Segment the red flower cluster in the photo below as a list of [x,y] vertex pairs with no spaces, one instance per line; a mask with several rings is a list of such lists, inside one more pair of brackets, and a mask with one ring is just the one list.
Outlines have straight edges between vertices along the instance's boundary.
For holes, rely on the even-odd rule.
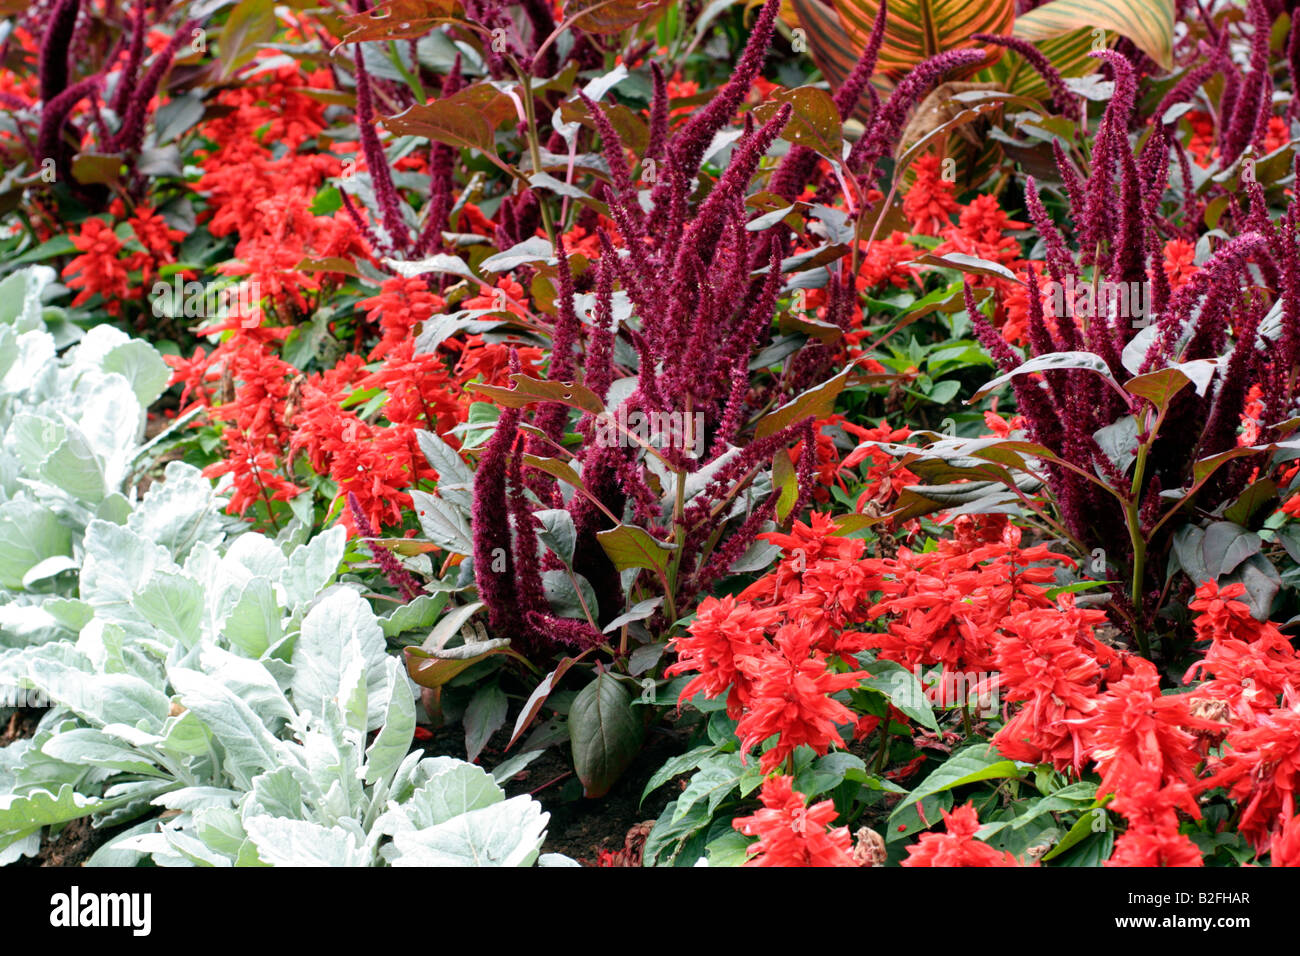
[[942,814],[947,830],[946,834],[926,833],[921,835],[917,843],[908,848],[908,857],[899,864],[909,867],[1011,867],[1024,865],[1014,855],[993,848],[975,837],[980,825],[974,805],[968,804]]
[[742,833],[760,838],[748,848],[749,857],[745,865],[773,867],[849,867],[860,865],[852,856],[852,841],[847,827],[829,829],[836,815],[833,803],[827,799],[808,806],[806,797],[793,789],[791,777],[778,775],[764,781],[760,794],[763,807],[752,815],[733,819],[733,827]]
[[918,553],[903,548],[895,558],[866,561],[867,568],[877,576],[882,597],[869,614],[871,620],[892,616],[886,633],[870,635],[868,646],[880,648],[880,656],[908,667],[941,665],[950,670],[992,671],[995,663],[994,654],[997,632],[1009,618],[1035,608],[1051,608],[1044,585],[1055,580],[1055,571],[1049,561],[1073,566],[1073,561],[1043,545],[1021,548],[1021,531],[1003,515],[973,516],[958,516],[955,539],[940,542],[936,550]]

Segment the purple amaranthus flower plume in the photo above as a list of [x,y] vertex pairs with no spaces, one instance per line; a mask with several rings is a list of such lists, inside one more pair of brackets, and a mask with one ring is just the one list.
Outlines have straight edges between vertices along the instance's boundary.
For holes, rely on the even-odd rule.
[[[779,518],[776,493],[756,491],[755,480],[795,443],[803,442],[794,475],[796,507],[809,499],[815,477],[814,418],[796,414],[753,435],[755,413],[766,403],[787,401],[792,392],[749,394],[749,362],[768,341],[782,288],[780,225],[752,231],[746,200],[765,158],[792,115],[787,103],[759,126],[748,116],[725,169],[695,198],[705,147],[734,118],[763,62],[779,0],[767,0],[731,81],[676,132],[667,130],[667,100],[661,77],[652,76],[651,148],[662,174],[646,195],[639,192],[623,145],[603,106],[583,98],[609,172],[609,183],[595,191],[619,230],[620,247],[605,230],[597,230],[600,252],[580,287],[573,259],[557,248],[547,272],[556,291],[546,398],[521,402],[489,389],[506,407],[479,459],[475,485],[475,573],[493,628],[538,652],[559,646],[586,647],[602,640],[599,631],[623,611],[628,589],[661,594],[666,602],[649,626],[671,624]],[[588,619],[556,618],[536,585],[537,507],[565,511],[573,528],[572,560],[547,552],[544,566],[586,581],[597,599]],[[622,535],[666,556],[660,569],[614,564],[608,535]],[[581,477],[579,488],[555,480],[557,465],[541,461],[563,462]],[[581,443],[561,445],[560,438],[575,430]],[[578,288],[595,289],[580,310]],[[516,374],[517,389],[537,388]],[[518,405],[534,408],[526,421]]]
[[373,557],[389,581],[402,595],[405,601],[410,602],[425,591],[411,573],[404,568],[388,549],[374,542],[379,533],[369,520],[354,493],[349,492],[347,498],[349,509],[358,531],[366,541]]

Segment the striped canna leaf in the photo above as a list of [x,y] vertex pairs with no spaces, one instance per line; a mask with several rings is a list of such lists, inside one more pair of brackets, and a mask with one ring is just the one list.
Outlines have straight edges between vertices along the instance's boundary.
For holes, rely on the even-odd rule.
[[[1015,17],[1015,0],[892,0],[888,5],[887,28],[878,63],[878,72],[896,82],[922,61],[940,52],[977,45],[969,38],[976,33],[1005,33],[1011,30]],[[845,76],[856,60],[856,53],[863,49],[879,8],[879,0],[834,0],[834,18],[827,18],[822,12],[811,9],[819,0],[795,0],[795,8],[809,37],[815,60],[819,46],[825,45],[838,51],[847,48],[848,58],[835,57]],[[996,57],[996,51],[990,48],[990,61]]]
[[1031,41],[1038,41],[1061,36],[1083,28],[1089,31],[1112,31],[1129,39],[1163,69],[1172,69],[1173,62],[1174,0],[1050,0],[1052,1],[1017,18],[1014,29],[1015,35]]

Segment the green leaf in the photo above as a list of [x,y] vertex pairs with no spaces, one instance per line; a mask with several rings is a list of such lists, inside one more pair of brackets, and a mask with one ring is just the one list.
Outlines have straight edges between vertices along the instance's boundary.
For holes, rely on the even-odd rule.
[[621,524],[613,528],[598,532],[596,537],[607,555],[619,571],[635,568],[651,569],[662,575],[666,573],[671,555],[676,549],[676,545],[660,541],[644,529],[633,525]]
[[171,377],[171,371],[156,349],[141,339],[133,339],[111,349],[103,358],[102,367],[105,372],[115,372],[124,376],[130,384],[142,408],[148,408],[163,392]]
[[467,507],[471,505],[474,474],[455,449],[434,433],[422,429],[416,431],[417,442],[428,463],[438,474],[437,485],[439,496],[446,500]]
[[755,437],[760,439],[778,433],[783,429],[807,417],[824,418],[834,410],[834,403],[856,367],[854,362],[826,382],[803,392],[790,401],[764,416],[755,426]]
[[873,675],[862,682],[862,686],[877,691],[886,697],[897,709],[916,722],[936,733],[939,729],[932,707],[921,683],[913,672],[893,660],[862,661],[862,665]]
[[739,786],[744,770],[739,761],[738,753],[707,757],[703,760],[678,799],[673,820],[681,820],[698,801],[706,801],[708,815],[712,816],[720,803]]
[[644,735],[644,726],[640,716],[632,707],[632,698],[621,682],[608,673],[602,673],[578,693],[571,705],[568,724],[576,774],[583,784],[585,795],[590,798],[600,797],[607,793],[638,752]]
[[954,754],[943,764],[935,770],[903,799],[890,817],[891,823],[906,808],[914,806],[925,798],[938,793],[983,780],[1018,776],[1019,771],[1015,762],[1004,758],[990,745],[976,743]]
[[469,555],[473,554],[473,541],[469,514],[468,510],[451,501],[412,488],[410,492],[424,536],[439,547],[456,554]]
[[280,579],[287,593],[288,608],[293,609],[309,602],[336,577],[346,549],[346,530],[340,525],[336,525],[294,549]]
[[567,509],[542,509],[533,513],[535,518],[539,520],[542,526],[537,533],[539,539],[568,566],[572,566],[576,539],[576,532],[572,516]]
[[1017,283],[1021,281],[1010,269],[1000,263],[962,253],[953,252],[942,255],[927,253],[919,257],[916,261],[923,264],[952,269],[973,275],[996,278]]
[[645,786],[640,802],[644,803],[645,798],[656,789],[675,777],[697,768],[708,758],[719,752],[718,745],[702,745],[680,755],[670,758],[650,779]]
[[160,769],[153,762],[137,752],[118,743],[100,731],[89,728],[78,728],[53,735],[41,748],[41,753],[70,764],[100,767],[121,772],[157,775]]
[[56,514],[44,506],[25,499],[17,499],[0,503],[0,540],[4,541],[4,546],[0,548],[0,585],[13,589],[23,588],[23,578],[30,569],[50,557],[71,555],[71,530],[62,524]]
[[1184,388],[1191,383],[1191,379],[1176,367],[1165,367],[1133,378],[1124,383],[1125,390],[1148,400],[1154,405],[1158,412],[1163,412],[1175,396]]
[[90,504],[96,504],[103,500],[109,490],[102,465],[84,434],[76,426],[69,426],[63,442],[41,463],[41,477],[80,501]]
[[379,618],[379,623],[386,637],[392,638],[412,630],[421,630],[432,627],[447,603],[448,595],[445,591],[434,594],[422,594],[406,604],[401,605],[390,613]]
[[478,688],[467,707],[463,719],[465,733],[467,760],[472,763],[476,761],[483,748],[492,735],[503,726],[506,720],[508,703],[505,693],[494,683]]
[[63,784],[56,794],[48,790],[38,790],[22,795],[12,793],[0,794],[0,834],[18,834],[27,833],[43,826],[66,822],[119,806],[132,798],[128,796],[115,799],[102,799],[84,796],[75,792],[72,784]]
[[256,54],[258,45],[273,40],[277,30],[277,24],[273,0],[240,0],[230,12],[219,38],[222,65],[221,80],[230,79],[237,69],[252,60]]
[[240,649],[251,657],[260,657],[283,637],[281,625],[281,612],[275,597],[272,584],[266,577],[253,577],[243,588],[221,627],[221,632],[231,645]]
[[315,822],[260,815],[244,818],[243,824],[261,862],[273,866],[316,867],[350,867],[371,865],[369,856],[356,835],[340,827],[327,827]]
[[204,607],[204,589],[199,582],[182,573],[159,571],[154,573],[145,588],[135,596],[135,607],[150,624],[188,648],[197,645],[201,632],[201,623]]
[[343,691],[345,650],[354,643],[364,668],[368,700],[367,729],[375,729],[383,717],[386,664],[386,645],[382,631],[369,605],[352,589],[338,587],[320,600],[304,619],[292,659],[294,669],[292,692],[295,707],[300,711],[308,710],[317,715],[324,714],[332,701]]
[[1201,544],[1202,556],[1206,568],[1217,578],[1233,571],[1245,560],[1262,549],[1262,542],[1259,536],[1232,522],[1222,521],[1212,523],[1207,527]]
[[223,767],[239,787],[248,788],[253,778],[262,772],[277,767],[280,763],[275,740],[261,719],[247,704],[219,682],[201,672],[174,667],[169,672],[169,679],[179,694],[182,702],[203,724],[224,748],[226,756]]
[[1055,847],[1042,857],[1042,862],[1046,862],[1059,856],[1076,845],[1089,836],[1109,827],[1109,823],[1106,811],[1100,807],[1094,807],[1085,811]]

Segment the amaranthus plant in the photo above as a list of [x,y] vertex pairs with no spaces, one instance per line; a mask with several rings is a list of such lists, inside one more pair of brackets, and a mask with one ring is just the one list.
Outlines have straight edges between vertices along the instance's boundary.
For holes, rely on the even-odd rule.
[[[1025,422],[1026,439],[942,440],[921,451],[899,449],[912,471],[948,483],[964,478],[1001,483],[1008,491],[988,494],[988,486],[915,488],[900,511],[909,517],[964,499],[970,510],[1024,505],[1086,556],[1099,549],[1097,569],[1124,582],[1113,586],[1112,614],[1146,653],[1174,568],[1203,573],[1207,568],[1178,561],[1194,525],[1213,520],[1203,555],[1211,576],[1244,575],[1262,619],[1276,590],[1276,574],[1257,556],[1259,538],[1237,540],[1268,513],[1262,509],[1277,488],[1258,479],[1288,456],[1297,406],[1295,370],[1300,350],[1300,236],[1293,206],[1274,222],[1247,148],[1262,142],[1272,106],[1267,97],[1251,96],[1251,115],[1228,110],[1219,162],[1239,187],[1223,222],[1238,234],[1211,233],[1201,267],[1174,287],[1160,258],[1165,242],[1186,235],[1176,216],[1194,204],[1185,154],[1173,134],[1179,106],[1212,71],[1195,69],[1165,95],[1144,138],[1135,146],[1137,83],[1133,65],[1118,52],[1097,52],[1114,73],[1115,90],[1091,139],[1086,175],[1057,143],[1058,170],[1073,225],[1072,236],[1052,221],[1032,176],[1025,187],[1026,210],[1045,246],[1048,284],[1028,276],[1028,356],[1018,355],[987,322],[968,284],[965,303],[980,338],[1004,372],[971,399],[1009,382]],[[994,263],[971,261],[956,265],[977,274],[999,274]],[[1039,480],[1050,502],[1044,507],[1028,494]],[[1261,82],[1249,72],[1242,83]]]

